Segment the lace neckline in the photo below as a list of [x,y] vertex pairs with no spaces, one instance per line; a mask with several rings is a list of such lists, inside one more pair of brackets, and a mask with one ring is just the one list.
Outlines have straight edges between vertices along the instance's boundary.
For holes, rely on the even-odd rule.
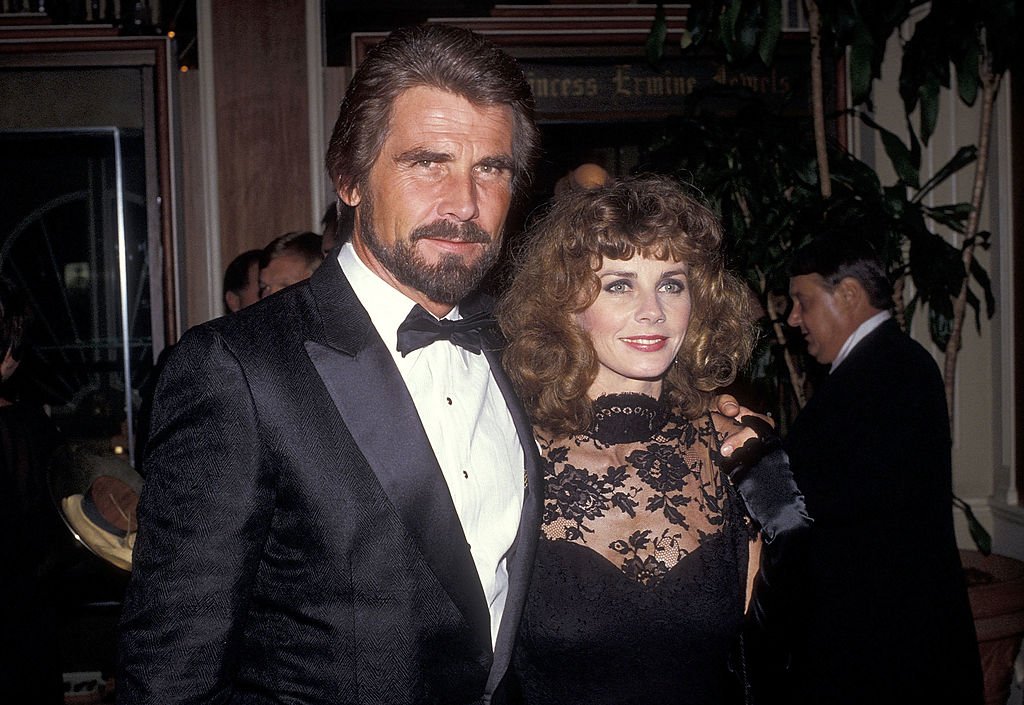
[[603,444],[631,443],[649,439],[664,427],[669,418],[670,410],[667,404],[663,401],[641,393],[628,392],[603,395],[593,401],[594,416],[588,435],[595,440]]

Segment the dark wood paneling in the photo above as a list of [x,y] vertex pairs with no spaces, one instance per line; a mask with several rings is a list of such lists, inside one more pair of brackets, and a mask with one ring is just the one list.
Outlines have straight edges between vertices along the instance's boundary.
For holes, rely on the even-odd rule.
[[301,0],[220,0],[212,5],[213,54],[218,150],[218,177],[222,258],[225,264],[241,251],[264,245],[279,233],[309,228],[309,140],[305,24],[305,3]]

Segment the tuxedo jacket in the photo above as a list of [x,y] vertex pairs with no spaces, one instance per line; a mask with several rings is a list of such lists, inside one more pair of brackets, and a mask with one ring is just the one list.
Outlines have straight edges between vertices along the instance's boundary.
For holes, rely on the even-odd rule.
[[[507,557],[509,589],[496,646],[492,651],[488,609],[468,545],[444,478],[399,371],[334,258],[330,258],[307,280],[240,312],[190,330],[176,346],[159,381],[146,457],[133,570],[123,608],[119,656],[118,701],[123,704],[230,703],[348,704],[485,703],[501,701],[501,687],[523,603],[539,529],[541,478],[531,426],[499,364],[496,339],[487,341],[484,353],[511,412],[523,447],[525,499],[517,538]],[[480,301],[459,307],[467,316]]]
[[804,553],[786,569],[788,628],[792,657],[789,690],[780,701],[802,703],[981,702],[981,678],[977,647],[953,530],[949,424],[942,382],[934,360],[890,319],[866,336],[818,389],[796,419],[785,442],[795,476],[814,521]]

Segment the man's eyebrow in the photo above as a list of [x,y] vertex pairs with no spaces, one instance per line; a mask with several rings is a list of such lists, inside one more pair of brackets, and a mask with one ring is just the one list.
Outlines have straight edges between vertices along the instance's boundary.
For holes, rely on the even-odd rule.
[[453,157],[452,153],[433,150],[422,148],[415,148],[399,154],[395,158],[395,162],[408,163],[414,163],[422,161],[437,162],[443,162],[450,161]]
[[511,171],[514,167],[514,161],[511,155],[503,155],[497,155],[485,157],[484,159],[480,160],[479,165],[491,168],[501,169]]

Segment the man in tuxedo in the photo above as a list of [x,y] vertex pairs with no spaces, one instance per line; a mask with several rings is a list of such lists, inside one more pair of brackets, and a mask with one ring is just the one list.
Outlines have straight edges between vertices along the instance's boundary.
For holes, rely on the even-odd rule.
[[777,703],[981,703],[982,695],[979,656],[952,524],[950,434],[943,385],[936,364],[924,348],[903,333],[888,312],[893,293],[884,268],[860,236],[819,238],[796,255],[791,267],[790,292],[793,304],[787,323],[800,329],[815,360],[830,367],[829,375],[797,417],[785,441],[795,477],[815,522],[796,561],[775,567],[779,574],[765,576],[780,590],[785,589],[783,619],[792,657]]
[[121,705],[193,703],[461,704],[499,702],[539,529],[541,478],[531,428],[501,369],[486,302],[473,292],[499,252],[506,215],[514,194],[524,189],[538,141],[529,86],[514,60],[472,32],[436,24],[397,30],[372,51],[349,85],[328,150],[327,166],[340,198],[356,210],[353,237],[309,278],[239,312],[190,330],[176,346],[158,386],[132,574],[123,609],[118,696]]

